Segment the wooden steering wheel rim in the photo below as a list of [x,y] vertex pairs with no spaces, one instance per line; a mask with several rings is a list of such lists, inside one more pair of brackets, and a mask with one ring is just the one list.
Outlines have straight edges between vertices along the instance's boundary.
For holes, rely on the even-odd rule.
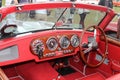
[[[80,43],[80,54],[83,61],[87,66],[92,67],[97,67],[101,65],[104,61],[108,53],[108,42],[104,31],[102,31],[104,30],[97,26],[91,26],[89,27],[84,29],[81,36]],[[101,31],[103,38],[104,36],[105,46],[105,51],[102,57],[102,58],[99,63],[95,64],[92,64],[88,63],[86,59],[85,58],[84,54],[85,54],[82,49],[82,40],[86,30],[88,30],[88,29],[93,27],[95,29],[99,29]]]

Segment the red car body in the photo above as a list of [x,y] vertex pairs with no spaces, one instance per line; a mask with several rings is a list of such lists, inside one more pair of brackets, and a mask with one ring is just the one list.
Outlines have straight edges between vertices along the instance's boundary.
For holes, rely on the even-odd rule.
[[[88,25],[92,27],[94,30],[95,28],[94,32],[92,31],[88,31],[86,28],[85,30],[79,29],[63,28],[57,29],[56,27],[54,30],[54,26],[50,29],[38,31],[34,31],[27,34],[23,35],[19,33],[18,36],[12,36],[10,35],[14,35],[10,33],[9,32],[10,28],[12,31],[12,27],[17,28],[13,25],[7,26],[6,25],[1,28],[1,33],[3,37],[3,38],[0,39],[0,65],[1,67],[0,72],[0,76],[1,80],[120,80],[120,63],[119,65],[120,59],[120,43],[118,40],[108,37],[111,35],[105,35],[104,33],[107,26],[114,17],[116,14],[113,10],[106,7],[95,5],[87,4],[83,4],[75,2],[45,2],[47,3],[26,4],[11,6],[3,8],[0,9],[0,14],[1,14],[0,18],[1,22],[5,20],[6,16],[7,15],[14,12],[21,13],[22,11],[39,9],[66,8],[84,8],[88,9],[99,10],[101,14],[103,11],[105,15],[99,23],[98,25]],[[71,41],[73,35],[78,35],[78,39],[80,39],[80,44],[76,47],[73,46],[72,43],[66,42],[68,39]],[[47,44],[51,38],[52,36],[52,39],[56,39],[56,41],[58,44],[56,49],[51,50],[46,46],[50,45],[53,49],[54,41],[49,44]],[[67,46],[65,45],[69,43],[70,45],[66,48],[60,46]],[[89,39],[94,38],[91,42],[87,39],[89,36]],[[101,62],[100,63],[96,65],[91,65],[97,62]],[[89,47],[89,43],[91,43],[93,47]],[[42,45],[42,50],[44,50],[44,52],[40,50],[41,45]],[[65,40],[60,39],[65,36]],[[59,44],[62,40],[64,44]],[[42,44],[36,45],[36,44],[40,43],[43,42],[43,44]],[[76,40],[72,42],[77,44]],[[102,61],[100,56],[102,55],[103,59]],[[9,33],[10,37],[6,37]],[[33,50],[34,46],[38,46],[35,49],[34,48]],[[110,30],[112,29],[107,29],[106,32]],[[47,22],[46,25],[50,25]],[[97,33],[96,30],[100,30]],[[89,55],[84,55],[88,53]],[[86,62],[86,57],[88,58]],[[42,28],[44,27],[46,26],[42,26]],[[39,40],[43,40],[41,41],[39,42]],[[114,27],[114,24],[110,24],[113,25]],[[93,20],[92,17],[91,20]],[[45,46],[45,51],[44,49]]]

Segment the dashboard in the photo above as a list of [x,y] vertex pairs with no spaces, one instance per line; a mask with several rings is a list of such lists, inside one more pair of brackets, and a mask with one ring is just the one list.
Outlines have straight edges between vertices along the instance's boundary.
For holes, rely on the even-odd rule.
[[79,30],[50,30],[48,31],[44,31],[33,33],[22,34],[15,37],[8,38],[1,40],[0,41],[0,65],[2,66],[17,63],[31,60],[35,60],[37,62],[48,60],[49,60],[57,58],[65,57],[74,55],[79,51],[80,37],[81,31]]
[[39,38],[32,40],[30,48],[32,53],[36,55],[40,58],[45,58],[54,56],[58,56],[72,53],[75,51],[75,48],[79,47],[80,38],[79,37],[77,34],[69,34],[63,35],[65,34],[59,34],[61,35],[52,36],[48,36],[40,38]]

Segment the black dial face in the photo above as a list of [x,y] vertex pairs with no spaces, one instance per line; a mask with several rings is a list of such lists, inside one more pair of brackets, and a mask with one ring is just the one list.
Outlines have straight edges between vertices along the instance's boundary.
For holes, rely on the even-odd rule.
[[77,35],[73,35],[71,38],[71,45],[74,47],[78,47],[80,42],[79,37]]
[[42,41],[43,40],[36,40],[32,43],[32,47],[31,45],[32,48],[30,49],[32,49],[33,53],[37,55],[40,54],[41,50],[43,52],[45,49],[45,47]]
[[58,47],[58,43],[56,38],[54,37],[50,37],[47,41],[46,43],[49,50],[53,51]]
[[61,48],[65,49],[69,47],[70,43],[69,39],[67,38],[69,37],[63,36],[60,38],[60,42],[59,40]]
[[10,34],[15,32],[17,29],[17,25],[4,25],[1,29],[0,31],[2,35],[6,34]]

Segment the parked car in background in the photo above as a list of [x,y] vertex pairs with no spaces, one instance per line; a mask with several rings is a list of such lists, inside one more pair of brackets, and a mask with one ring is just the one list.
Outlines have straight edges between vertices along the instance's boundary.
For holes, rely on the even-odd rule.
[[120,0],[113,0],[113,5],[116,6],[120,6]]

